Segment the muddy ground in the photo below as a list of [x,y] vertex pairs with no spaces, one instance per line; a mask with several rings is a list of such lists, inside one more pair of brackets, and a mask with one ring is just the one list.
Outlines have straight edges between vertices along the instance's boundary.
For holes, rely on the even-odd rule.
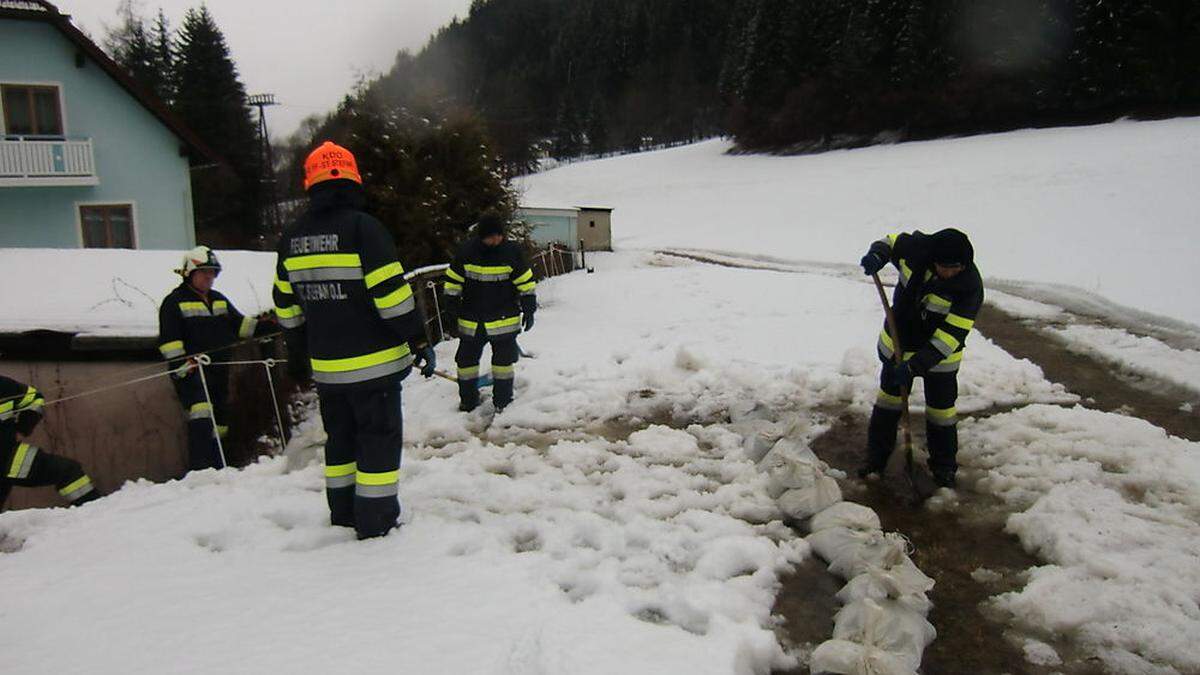
[[[1007,512],[989,496],[971,491],[969,479],[958,489],[959,507],[945,510],[908,505],[908,487],[902,477],[902,458],[895,457],[885,479],[863,483],[853,478],[853,471],[861,461],[866,434],[866,419],[856,415],[835,416],[830,430],[814,443],[814,451],[832,466],[851,475],[841,483],[846,497],[877,510],[885,530],[901,532],[913,542],[915,563],[938,582],[930,596],[935,606],[929,617],[939,634],[924,656],[922,671],[925,675],[972,673],[1049,674],[1102,672],[1099,663],[1077,652],[1067,640],[1044,635],[1028,636],[1016,633],[1005,618],[989,608],[988,598],[1022,586],[1022,571],[1040,563],[1024,551],[1015,537],[1002,532]],[[1071,350],[1066,343],[1045,332],[1037,321],[1023,320],[988,305],[977,323],[977,329],[1012,355],[1038,363],[1048,378],[1080,396],[1087,407],[1139,417],[1183,438],[1200,441],[1200,411],[1184,412],[1180,404],[1195,399],[1195,394],[1174,385],[1129,373],[1111,364]],[[833,597],[842,584],[826,572],[820,562],[811,561],[785,580],[774,609],[784,620],[781,629],[790,645],[809,649],[829,637],[838,603]],[[1051,668],[1029,664],[1020,647],[1025,637],[1035,637],[1054,646],[1065,663]],[[972,572],[982,568],[992,573],[972,577]],[[1003,411],[988,411],[974,416],[983,417]],[[806,667],[789,672],[807,673]],[[923,426],[917,418],[914,431]]]

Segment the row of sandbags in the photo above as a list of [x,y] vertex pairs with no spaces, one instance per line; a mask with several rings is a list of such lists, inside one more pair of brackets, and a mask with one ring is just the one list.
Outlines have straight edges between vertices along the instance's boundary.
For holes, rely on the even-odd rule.
[[828,563],[830,571],[848,581],[837,596],[844,606],[835,617],[833,638],[817,647],[811,658],[811,672],[847,675],[912,675],[918,671],[924,649],[935,639],[936,631],[926,618],[932,606],[927,595],[935,583],[915,566],[908,555],[908,542],[901,535],[882,533],[879,516],[868,507],[843,501],[840,489],[828,468],[799,438],[801,430],[746,411],[740,420],[735,421],[744,438],[743,452],[767,474],[769,491],[783,513],[796,521],[810,519],[808,540],[815,553]]
[[912,675],[918,671],[924,650],[936,638],[936,631],[926,618],[932,606],[927,595],[935,582],[919,570],[909,557],[909,544],[902,535],[882,532],[878,515],[866,506],[842,501],[813,516],[807,540],[815,553],[828,563],[829,571],[848,581],[836,596],[844,605],[834,618],[833,639],[819,645],[811,656],[810,672],[849,675]]

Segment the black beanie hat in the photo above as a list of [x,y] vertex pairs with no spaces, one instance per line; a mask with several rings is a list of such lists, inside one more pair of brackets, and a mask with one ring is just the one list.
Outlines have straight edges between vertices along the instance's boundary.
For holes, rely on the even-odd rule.
[[966,234],[956,229],[951,228],[940,231],[932,235],[932,256],[934,262],[949,265],[968,265],[973,262],[973,248]]
[[505,235],[506,223],[501,217],[493,215],[488,215],[481,218],[475,226],[475,230],[478,237],[483,238],[493,235]]

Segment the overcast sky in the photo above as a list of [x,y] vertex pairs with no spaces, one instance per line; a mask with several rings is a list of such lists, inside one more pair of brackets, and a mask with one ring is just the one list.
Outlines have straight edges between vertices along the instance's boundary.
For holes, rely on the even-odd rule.
[[[207,0],[206,4],[225,35],[248,93],[274,92],[282,105],[268,109],[267,117],[272,138],[281,138],[294,131],[305,116],[330,111],[362,74],[379,74],[389,69],[399,49],[418,50],[438,28],[466,12],[472,0],[344,0],[336,3],[325,0]],[[76,23],[102,45],[106,26],[116,25],[119,0],[53,0],[62,12],[72,15]],[[176,28],[188,7],[199,6],[201,0],[141,0],[141,10],[150,17],[161,6]]]

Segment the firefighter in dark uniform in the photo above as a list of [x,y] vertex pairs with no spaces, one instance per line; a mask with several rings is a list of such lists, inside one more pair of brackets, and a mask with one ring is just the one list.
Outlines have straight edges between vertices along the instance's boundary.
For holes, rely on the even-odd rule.
[[[943,487],[954,487],[957,468],[957,374],[963,359],[965,344],[985,297],[980,273],[974,263],[974,250],[967,236],[956,229],[945,229],[931,235],[922,233],[894,234],[874,243],[860,263],[868,275],[876,273],[890,262],[899,269],[899,277],[892,303],[901,345],[895,345],[885,324],[877,346],[883,365],[880,388],[869,424],[867,461],[859,471],[861,477],[882,472],[896,444],[896,432],[901,415],[902,393],[910,390],[914,377],[923,377],[925,385],[927,441],[930,453],[929,466],[935,483]],[[903,364],[896,365],[894,359],[896,349],[902,352]]]
[[460,339],[456,359],[461,411],[473,411],[480,403],[478,383],[482,353],[486,345],[491,344],[495,408],[498,413],[513,401],[515,366],[519,358],[518,333],[532,330],[537,304],[533,274],[519,245],[505,238],[505,221],[495,216],[487,216],[476,224],[474,236],[462,246],[447,271],[444,289],[452,324]]
[[89,502],[102,496],[77,461],[47,452],[22,440],[30,435],[42,418],[44,399],[37,389],[0,375],[0,509],[1,511],[13,486],[33,487],[54,485],[62,496],[73,505]]
[[224,467],[215,436],[225,437],[228,432],[228,371],[226,366],[205,366],[204,376],[212,402],[206,397],[201,376],[192,358],[206,352],[214,361],[227,360],[230,348],[238,342],[270,332],[275,325],[268,315],[252,318],[243,316],[225,296],[211,287],[222,268],[214,252],[208,246],[198,246],[185,254],[181,268],[175,271],[184,279],[161,303],[159,314],[159,351],[169,363],[172,380],[188,420],[188,470]]
[[355,157],[346,149],[327,141],[310,154],[305,164],[305,187],[310,198],[309,208],[284,233],[279,245],[274,295],[278,320],[286,330],[291,374],[300,381],[315,380],[327,439],[325,450],[326,493],[334,526],[354,527],[360,539],[383,536],[397,526],[400,513],[398,485],[402,446],[401,382],[416,364],[427,378],[434,374],[435,357],[424,336],[424,321],[398,258],[395,243],[380,221],[362,211],[365,199]]

